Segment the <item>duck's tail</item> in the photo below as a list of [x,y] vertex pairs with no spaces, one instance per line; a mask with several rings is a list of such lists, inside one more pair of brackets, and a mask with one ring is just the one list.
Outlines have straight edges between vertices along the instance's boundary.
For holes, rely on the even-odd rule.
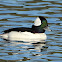
[[0,34],[0,37],[4,38],[8,38],[8,34]]
[[4,34],[0,34],[0,37],[4,36],[2,35]]

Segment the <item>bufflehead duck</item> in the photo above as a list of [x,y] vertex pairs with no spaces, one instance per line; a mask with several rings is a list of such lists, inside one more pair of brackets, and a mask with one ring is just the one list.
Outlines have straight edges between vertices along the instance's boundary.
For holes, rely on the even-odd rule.
[[1,37],[5,39],[19,41],[19,40],[22,41],[37,41],[46,40],[47,37],[45,33],[46,28],[50,31],[48,27],[48,25],[47,21],[43,16],[39,16],[39,18],[38,16],[34,23],[35,24],[31,26],[33,27],[31,28],[22,27],[9,29],[4,31],[4,33],[0,35]]

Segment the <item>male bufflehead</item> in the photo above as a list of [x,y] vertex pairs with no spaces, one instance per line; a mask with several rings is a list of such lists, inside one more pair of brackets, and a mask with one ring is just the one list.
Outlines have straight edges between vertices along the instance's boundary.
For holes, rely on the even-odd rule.
[[[4,31],[4,33],[0,35],[1,37],[5,39],[19,41],[19,40],[22,41],[37,41],[46,40],[47,36],[46,37],[45,31],[48,26],[47,20],[42,16],[41,16],[37,17],[37,18],[34,23],[35,24],[31,26],[33,27],[31,28],[22,27],[9,29]],[[48,29],[50,32],[49,28]]]

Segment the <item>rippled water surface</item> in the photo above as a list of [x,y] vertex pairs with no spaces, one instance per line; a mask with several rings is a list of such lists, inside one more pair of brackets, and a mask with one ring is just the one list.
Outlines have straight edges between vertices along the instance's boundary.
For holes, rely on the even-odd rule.
[[1,38],[0,39],[0,62],[62,62],[62,0],[0,0],[0,34],[2,34],[2,30],[3,31],[10,28],[21,27],[31,27],[32,24],[33,26],[33,22],[37,16],[44,16],[48,21],[49,26],[52,31],[50,32],[46,31],[45,34],[46,32],[48,39],[47,37],[46,43],[38,42],[33,43],[29,42],[15,41],[7,41]]

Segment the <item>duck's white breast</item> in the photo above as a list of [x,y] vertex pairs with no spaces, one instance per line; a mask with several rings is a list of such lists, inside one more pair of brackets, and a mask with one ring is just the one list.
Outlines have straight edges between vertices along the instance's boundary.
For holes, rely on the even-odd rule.
[[20,32],[12,31],[12,32],[1,35],[3,36],[3,38],[11,40],[15,40],[19,41],[17,40],[24,41],[30,40],[35,41],[42,40],[46,40],[46,38],[47,38],[45,33],[37,33],[25,32]]

